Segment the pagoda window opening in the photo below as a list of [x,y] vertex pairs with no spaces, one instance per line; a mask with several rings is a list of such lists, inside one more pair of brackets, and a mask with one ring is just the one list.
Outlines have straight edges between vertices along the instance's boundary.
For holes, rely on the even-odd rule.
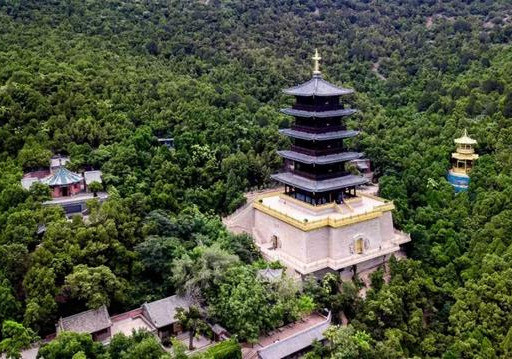
[[271,238],[272,245],[272,249],[274,249],[274,250],[279,248],[280,247],[280,243],[278,237],[275,235],[274,234]]
[[457,168],[462,169],[466,170],[465,169],[467,168],[467,164],[466,161],[457,161]]
[[364,248],[364,240],[361,238],[357,238],[355,241],[355,253],[359,254],[363,254]]

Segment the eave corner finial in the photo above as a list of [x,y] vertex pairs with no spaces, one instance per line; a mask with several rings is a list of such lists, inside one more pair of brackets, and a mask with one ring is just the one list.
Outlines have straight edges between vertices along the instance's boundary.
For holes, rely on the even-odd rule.
[[314,61],[314,66],[313,75],[320,75],[321,73],[320,69],[319,68],[319,62],[322,58],[320,56],[318,52],[318,49],[315,49],[315,53],[313,57],[312,58]]

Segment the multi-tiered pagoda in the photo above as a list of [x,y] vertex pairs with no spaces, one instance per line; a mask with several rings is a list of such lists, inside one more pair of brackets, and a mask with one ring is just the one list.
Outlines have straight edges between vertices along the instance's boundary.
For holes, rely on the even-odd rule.
[[295,96],[296,101],[292,108],[281,109],[282,112],[295,118],[292,128],[280,130],[285,135],[293,139],[293,144],[290,150],[277,151],[286,160],[285,171],[272,176],[272,178],[284,184],[286,194],[309,204],[318,205],[335,202],[340,203],[347,197],[355,197],[356,187],[367,182],[366,178],[348,173],[345,167],[346,162],[362,157],[361,153],[348,151],[344,148],[344,140],[358,135],[358,131],[347,130],[343,119],[353,114],[357,111],[351,108],[346,108],[341,100],[341,96],[352,94],[353,90],[336,86],[324,80],[319,69],[319,62],[321,58],[316,50],[313,59],[315,63],[312,79],[300,85],[284,90],[286,94]]
[[356,187],[367,182],[366,177],[349,174],[345,167],[346,162],[361,158],[361,153],[346,151],[343,140],[356,136],[359,132],[347,130],[343,119],[356,111],[345,107],[340,100],[342,96],[352,94],[353,90],[338,87],[324,80],[319,70],[320,57],[316,51],[314,58],[315,64],[312,79],[303,84],[287,89],[285,93],[297,97],[293,107],[282,110],[285,114],[293,116],[295,120],[292,127],[280,131],[294,140],[291,150],[278,151],[286,159],[285,172],[273,175],[274,179],[285,185],[284,194],[282,189],[257,196],[251,206],[245,206],[224,221],[227,227],[233,232],[250,234],[266,259],[280,262],[290,270],[303,276],[309,274],[320,275],[326,271],[337,271],[343,277],[352,275],[354,268],[358,271],[372,270],[385,262],[394,254],[400,253],[401,245],[411,240],[410,236],[393,228],[392,211],[394,207],[393,203],[360,190],[356,195]]
[[479,157],[475,152],[474,146],[477,144],[477,141],[468,136],[466,128],[463,136],[454,140],[457,147],[455,152],[452,153],[452,158],[453,166],[448,174],[448,180],[454,188],[456,192],[467,191],[470,180],[469,175],[474,163]]

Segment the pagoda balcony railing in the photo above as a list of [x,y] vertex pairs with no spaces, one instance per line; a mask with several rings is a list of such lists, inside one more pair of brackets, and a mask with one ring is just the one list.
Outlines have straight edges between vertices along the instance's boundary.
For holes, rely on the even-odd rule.
[[336,148],[314,149],[309,149],[302,147],[294,145],[292,145],[290,150],[294,151],[308,155],[315,156],[320,156],[334,154],[340,153],[344,151],[344,149],[342,148]]
[[289,171],[299,176],[314,180],[323,180],[335,178],[340,177],[341,177],[348,174],[347,173],[342,171],[329,173],[321,174],[317,174],[299,170],[295,169]]
[[315,127],[303,126],[294,124],[290,127],[293,129],[299,131],[310,133],[322,133],[347,130],[344,126],[331,126]]
[[294,109],[308,111],[312,111],[319,112],[324,111],[339,110],[344,108],[341,104],[336,104],[316,105],[295,104],[291,107]]
[[471,167],[465,167],[467,168],[461,167],[453,167],[451,170],[452,172],[462,174],[466,174],[470,172],[471,171]]
[[459,153],[464,154],[471,154],[475,153],[475,150],[472,148],[464,148],[459,147],[456,151]]

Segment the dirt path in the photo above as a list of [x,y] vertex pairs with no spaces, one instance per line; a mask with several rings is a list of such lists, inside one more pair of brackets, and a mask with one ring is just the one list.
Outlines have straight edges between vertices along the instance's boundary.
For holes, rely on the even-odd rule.
[[378,61],[372,64],[371,71],[380,79],[385,81],[386,80],[387,80],[385,76],[380,73],[379,72],[380,62],[380,58]]
[[433,23],[433,18],[434,17],[430,16],[428,17],[427,17],[426,21],[426,25],[425,25],[427,29],[430,29],[432,27]]

